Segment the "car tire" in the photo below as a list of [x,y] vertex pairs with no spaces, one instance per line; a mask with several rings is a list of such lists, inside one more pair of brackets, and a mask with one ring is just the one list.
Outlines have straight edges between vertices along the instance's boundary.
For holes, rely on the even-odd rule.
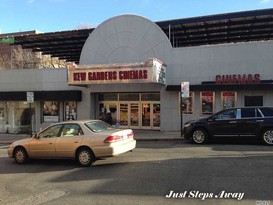
[[78,163],[81,167],[90,167],[93,163],[95,161],[95,157],[91,149],[87,148],[82,148],[77,151],[76,159]]
[[199,144],[205,144],[208,140],[208,134],[206,130],[205,132],[205,130],[201,128],[199,128],[195,129],[192,133],[192,139],[194,143]]
[[29,159],[27,152],[25,149],[26,148],[20,147],[16,147],[18,148],[15,148],[14,152],[14,156],[15,162],[19,164],[23,164],[27,163],[27,162]]
[[265,129],[267,130],[263,131],[262,136],[263,143],[267,145],[273,145],[273,128],[269,129]]

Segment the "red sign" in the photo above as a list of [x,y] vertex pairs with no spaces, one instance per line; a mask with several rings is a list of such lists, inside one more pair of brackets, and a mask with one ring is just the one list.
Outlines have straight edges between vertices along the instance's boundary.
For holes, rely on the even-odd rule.
[[110,81],[114,80],[121,79],[119,80],[138,79],[147,79],[148,77],[148,71],[146,70],[133,70],[125,71],[127,70],[123,71],[118,71],[120,72],[114,71],[96,72],[74,72],[73,75],[73,81],[86,81],[86,80],[90,81],[105,80],[103,81],[112,80]]
[[82,66],[72,65],[68,67],[68,83],[72,85],[89,84],[101,84],[124,83],[160,83],[165,84],[166,68],[164,64],[160,61],[156,59],[149,59],[145,62],[136,63],[130,64],[116,64],[96,65]]
[[233,75],[216,75],[216,84],[259,84],[261,82],[260,79],[260,75],[258,74],[241,74],[235,74]]

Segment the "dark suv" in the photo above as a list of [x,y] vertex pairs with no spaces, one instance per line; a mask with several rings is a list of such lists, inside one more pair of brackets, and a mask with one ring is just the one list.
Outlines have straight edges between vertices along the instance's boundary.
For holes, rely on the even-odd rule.
[[244,107],[242,108],[232,108],[221,111],[207,118],[191,121],[186,122],[184,126],[183,132],[186,139],[192,139],[195,143],[199,144],[203,144],[207,142],[209,138],[232,137],[255,137],[262,140],[265,144],[269,145],[273,145],[273,107]]

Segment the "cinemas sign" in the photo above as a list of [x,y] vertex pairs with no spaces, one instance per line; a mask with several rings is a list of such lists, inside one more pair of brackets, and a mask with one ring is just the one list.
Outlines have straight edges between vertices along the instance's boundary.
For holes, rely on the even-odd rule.
[[216,84],[259,84],[261,82],[259,74],[235,74],[231,75],[216,75]]
[[149,59],[145,63],[125,64],[112,64],[100,65],[82,66],[70,65],[68,68],[68,84],[72,85],[93,84],[102,84],[125,83],[160,83],[165,84],[166,67],[164,66],[162,62],[157,59]]

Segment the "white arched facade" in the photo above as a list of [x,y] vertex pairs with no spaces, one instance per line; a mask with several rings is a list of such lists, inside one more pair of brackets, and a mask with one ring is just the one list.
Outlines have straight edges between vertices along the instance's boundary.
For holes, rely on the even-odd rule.
[[80,59],[80,65],[101,64],[131,63],[140,62],[144,62],[149,58],[158,58],[167,65],[171,59],[171,44],[167,37],[160,27],[159,27],[153,22],[141,16],[131,15],[128,14],[114,17],[107,20],[101,24],[90,34],[83,47]]

